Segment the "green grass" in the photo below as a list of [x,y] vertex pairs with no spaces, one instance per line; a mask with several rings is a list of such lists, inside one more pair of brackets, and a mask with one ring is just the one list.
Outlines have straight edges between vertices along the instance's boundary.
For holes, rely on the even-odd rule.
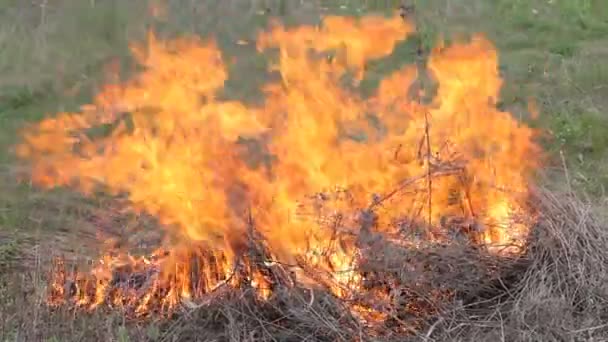
[[[128,62],[128,45],[130,41],[143,39],[151,26],[162,36],[190,34],[216,38],[228,58],[239,57],[230,67],[230,76],[224,96],[253,102],[261,100],[259,86],[265,80],[265,60],[257,55],[253,46],[236,45],[238,39],[253,41],[256,31],[268,24],[270,17],[277,16],[289,24],[316,23],[320,12],[357,16],[372,11],[387,11],[381,4],[389,1],[319,1],[328,4],[326,9],[320,9],[311,2],[296,6],[299,1],[267,1],[271,12],[262,14],[248,6],[249,1],[188,1],[168,0],[168,16],[163,20],[145,16],[150,0],[90,0],[26,1],[13,0],[0,3],[0,190],[0,269],[33,258],[32,247],[42,245],[58,249],[71,245],[65,241],[93,241],[94,237],[90,216],[105,207],[97,201],[83,204],[81,197],[62,191],[40,192],[27,185],[16,185],[17,166],[11,154],[11,147],[17,140],[20,127],[59,111],[75,109],[88,101],[104,80],[104,67],[109,60]],[[428,52],[440,37],[449,40],[477,32],[484,32],[498,47],[502,74],[506,80],[500,106],[527,121],[527,102],[530,97],[536,98],[542,115],[532,124],[550,133],[546,145],[551,161],[561,166],[560,151],[564,154],[570,180],[576,188],[603,199],[608,183],[608,35],[608,2],[604,0],[414,0],[418,34],[396,48],[394,55],[373,63],[368,71],[367,84],[372,87],[388,72],[416,59],[419,45]]]

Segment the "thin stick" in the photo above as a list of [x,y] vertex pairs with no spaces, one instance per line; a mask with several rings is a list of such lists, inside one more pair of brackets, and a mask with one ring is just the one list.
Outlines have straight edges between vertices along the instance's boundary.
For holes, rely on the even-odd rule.
[[443,322],[444,318],[442,317],[440,317],[429,329],[425,335],[424,337],[425,341],[431,340],[430,339],[432,334],[438,325]]
[[428,209],[428,226],[431,227],[432,211],[432,181],[431,158],[431,153],[430,136],[429,132],[430,128],[428,117],[428,113],[426,110],[424,114],[425,120],[425,137],[427,148],[427,152],[426,156],[427,160],[427,186],[428,194],[427,198],[428,202],[427,201]]
[[461,183],[464,189],[464,193],[469,209],[469,215],[472,217],[476,217],[476,213],[473,206],[470,189],[470,182],[467,182],[467,175],[466,170],[463,169],[463,172],[460,178]]
[[566,180],[568,187],[569,194],[573,192],[570,179],[569,172],[565,158],[563,151],[564,150],[560,150],[560,156],[562,163]]
[[250,273],[253,273],[253,263],[255,262],[255,258],[254,245],[255,244],[254,237],[254,226],[252,212],[250,206],[248,209],[247,218],[249,247],[249,269]]
[[[424,174],[406,179],[400,182],[398,186],[393,190],[383,196],[381,196],[372,202],[368,209],[368,211],[378,206],[398,193],[409,186],[425,178],[429,177],[429,172],[425,172]],[[456,166],[448,166],[434,169],[430,168],[430,176],[433,177],[449,176],[457,174],[462,172],[462,167]]]

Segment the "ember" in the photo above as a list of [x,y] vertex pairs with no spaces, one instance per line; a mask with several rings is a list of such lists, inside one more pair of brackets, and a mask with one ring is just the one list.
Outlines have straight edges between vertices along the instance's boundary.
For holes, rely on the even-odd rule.
[[[202,305],[211,296],[229,288],[251,288],[263,302],[285,287],[325,288],[349,305],[354,315],[367,322],[406,322],[405,315],[424,316],[437,310],[430,298],[445,299],[458,292],[457,284],[439,284],[424,277],[427,271],[449,274],[456,271],[439,258],[423,261],[417,256],[464,243],[481,260],[489,254],[505,256],[521,253],[534,215],[526,208],[529,175],[537,168],[539,151],[532,130],[495,107],[502,81],[498,73],[496,49],[482,36],[474,36],[469,42],[437,47],[429,57],[426,70],[407,65],[382,80],[375,95],[364,99],[354,89],[364,77],[367,62],[390,55],[396,45],[414,31],[414,26],[402,19],[370,16],[358,20],[327,16],[322,27],[287,28],[277,25],[258,37],[258,50],[277,49],[279,58],[271,70],[281,75],[280,82],[267,84],[265,104],[255,107],[216,98],[228,76],[219,48],[213,43],[190,38],[161,42],[151,33],[147,46],[135,46],[132,52],[144,71],[126,83],[108,85],[79,113],[62,113],[25,130],[17,155],[31,163],[31,179],[42,187],[70,186],[88,195],[101,188],[113,194],[128,194],[131,210],[157,216],[168,235],[158,250],[145,257],[132,257],[128,251],[110,251],[89,271],[70,271],[60,261],[54,271],[48,303],[55,305],[71,304],[88,310],[101,306],[122,307],[135,316],[173,312],[179,308]],[[267,168],[247,165],[241,138],[259,141],[268,155]],[[431,102],[423,102],[415,89],[428,72],[438,87]],[[491,265],[470,272],[478,282],[492,275]],[[104,125],[113,127],[110,133],[92,136],[91,129]]]

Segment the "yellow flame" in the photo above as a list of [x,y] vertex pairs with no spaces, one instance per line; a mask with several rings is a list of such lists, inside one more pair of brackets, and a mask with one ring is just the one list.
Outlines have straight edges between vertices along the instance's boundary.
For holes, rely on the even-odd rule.
[[[153,259],[136,259],[126,262],[136,268],[158,268],[160,273],[137,305],[137,313],[145,312],[154,292],[164,288],[162,303],[168,308],[226,281],[239,282],[229,276],[247,250],[251,216],[275,259],[290,264],[301,258],[332,275],[338,284],[333,290],[339,296],[346,296],[345,290],[362,291],[362,276],[355,271],[358,249],[354,237],[363,235],[359,212],[373,209],[378,217],[373,230],[396,236],[399,222],[410,217],[428,229],[434,239],[449,239],[441,219],[452,216],[470,218],[484,225],[479,239],[489,244],[522,243],[528,226],[508,223],[512,210],[527,213],[521,201],[526,198],[528,176],[538,165],[539,148],[533,141],[535,132],[496,107],[502,82],[498,72],[496,50],[488,40],[478,35],[469,42],[437,47],[429,57],[427,71],[438,88],[430,104],[408,95],[425,77],[416,66],[409,65],[388,75],[369,99],[352,89],[363,79],[369,61],[388,56],[415,28],[400,18],[371,16],[359,20],[328,16],[321,27],[286,28],[278,24],[258,37],[258,50],[277,49],[279,58],[271,70],[280,73],[280,81],[265,86],[266,102],[257,108],[235,101],[218,100],[216,95],[228,77],[220,50],[214,42],[202,42],[192,37],[163,42],[150,33],[146,46],[133,46],[133,55],[144,71],[124,84],[109,84],[79,113],[62,113],[27,128],[16,153],[31,162],[32,178],[40,187],[71,186],[89,195],[99,185],[114,194],[127,193],[133,210],[154,214],[172,236],[169,256]],[[94,307],[106,301],[108,287],[119,258],[108,258],[93,271],[97,283],[93,294],[81,291],[80,305]],[[245,164],[240,137],[264,140],[272,160],[270,170]],[[249,275],[264,299],[271,295],[268,282],[261,273]],[[210,264],[193,271],[191,257],[206,257]],[[123,291],[113,297],[117,305],[130,295]],[[204,289],[192,289],[194,273]],[[408,191],[390,193],[407,184]],[[353,86],[344,86],[344,80],[351,78]],[[207,256],[198,255],[201,250],[213,251]]]

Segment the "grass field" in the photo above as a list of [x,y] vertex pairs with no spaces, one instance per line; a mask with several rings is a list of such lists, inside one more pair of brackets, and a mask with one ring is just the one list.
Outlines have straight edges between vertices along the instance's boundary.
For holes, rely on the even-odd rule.
[[[254,102],[260,99],[259,86],[265,78],[266,63],[256,54],[254,44],[237,44],[238,40],[254,41],[256,30],[264,28],[272,17],[278,17],[290,24],[317,22],[320,14],[358,15],[378,11],[391,12],[390,1],[268,1],[253,5],[254,1],[167,0],[166,16],[159,19],[147,14],[153,1],[86,0],[27,1],[5,0],[0,6],[0,297],[15,295],[8,290],[17,270],[24,277],[41,277],[41,267],[49,250],[80,254],[95,246],[98,219],[113,210],[103,199],[87,200],[67,191],[40,192],[27,184],[16,183],[19,168],[11,152],[21,126],[56,112],[77,109],[79,105],[88,103],[94,93],[104,82],[104,70],[109,61],[129,62],[128,42],[144,39],[147,30],[153,28],[163,36],[190,34],[216,37],[225,54],[239,58],[232,66],[224,96]],[[393,55],[370,66],[365,85],[372,88],[382,76],[419,57],[418,48],[423,46],[423,55],[442,37],[447,40],[477,32],[485,33],[497,46],[505,85],[499,105],[527,122],[528,100],[534,97],[540,111],[539,119],[530,122],[548,133],[544,143],[549,154],[548,169],[561,169],[547,181],[555,188],[572,187],[592,198],[600,209],[608,204],[608,62],[608,2],[601,0],[422,0],[411,2],[418,28],[416,36],[398,47]],[[41,340],[58,341],[83,339],[86,323],[64,323],[54,331],[46,331],[50,323],[44,322],[35,336]],[[12,300],[4,299],[5,306],[0,318],[6,322],[0,337],[8,340],[23,340],[23,327],[9,322],[20,314],[10,311]],[[119,317],[105,317],[98,338],[126,341],[129,335]],[[159,332],[151,328],[144,333],[152,340]],[[121,224],[129,224],[130,217],[120,217]],[[32,287],[38,279],[31,279]]]

